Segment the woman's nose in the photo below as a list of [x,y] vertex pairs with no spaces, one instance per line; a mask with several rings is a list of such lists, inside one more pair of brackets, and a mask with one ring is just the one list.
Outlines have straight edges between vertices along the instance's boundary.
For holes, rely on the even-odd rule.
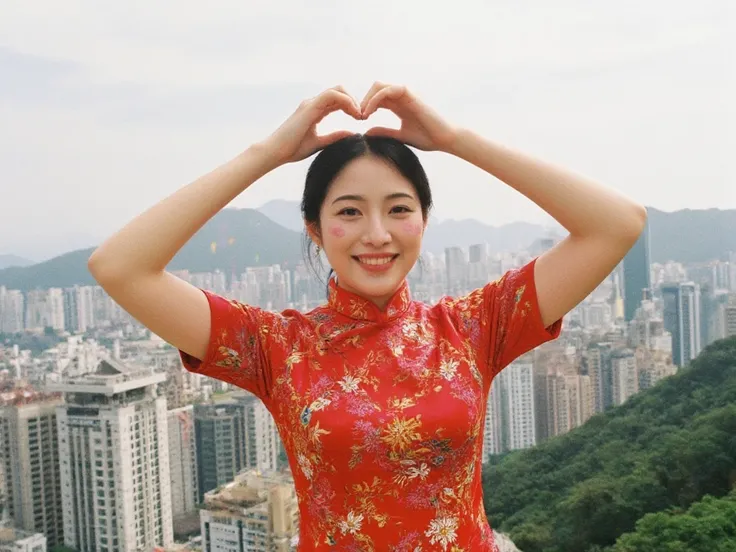
[[369,220],[369,225],[363,237],[363,243],[367,245],[372,245],[375,247],[380,247],[390,242],[391,240],[391,235],[383,221],[380,217],[374,217]]

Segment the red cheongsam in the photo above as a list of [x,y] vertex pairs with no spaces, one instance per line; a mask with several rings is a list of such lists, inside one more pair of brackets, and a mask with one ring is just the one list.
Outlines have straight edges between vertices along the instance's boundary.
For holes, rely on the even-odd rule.
[[481,455],[487,398],[493,377],[518,356],[559,335],[561,319],[545,329],[539,311],[534,278],[534,259],[522,268],[511,270],[498,280],[457,299],[444,298],[433,306],[411,300],[406,281],[383,309],[330,281],[328,303],[306,314],[291,310],[275,314],[206,292],[211,310],[212,330],[206,357],[202,362],[182,352],[186,369],[225,381],[256,394],[272,413],[285,447],[293,474],[300,508],[300,552],[326,551],[377,552],[492,552],[497,550],[484,510],[481,481]]

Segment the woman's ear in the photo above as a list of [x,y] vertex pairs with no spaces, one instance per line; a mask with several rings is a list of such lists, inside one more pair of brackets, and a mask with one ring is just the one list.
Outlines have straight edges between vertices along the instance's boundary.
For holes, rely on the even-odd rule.
[[321,238],[318,225],[315,223],[309,223],[305,221],[305,225],[306,231],[311,241],[317,246],[322,248]]

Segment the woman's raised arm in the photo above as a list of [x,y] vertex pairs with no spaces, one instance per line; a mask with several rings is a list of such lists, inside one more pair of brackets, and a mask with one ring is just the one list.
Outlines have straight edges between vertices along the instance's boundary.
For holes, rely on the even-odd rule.
[[302,103],[293,115],[267,139],[250,147],[230,161],[174,193],[135,218],[96,249],[88,261],[88,268],[93,276],[114,301],[150,330],[172,345],[196,358],[203,359],[209,342],[211,325],[208,301],[200,290],[167,272],[165,268],[185,243],[217,213],[254,182],[278,166],[303,159],[320,149],[351,133],[342,131],[323,136],[317,136],[316,125],[329,113],[340,110],[360,119],[360,110],[355,101],[339,86]]

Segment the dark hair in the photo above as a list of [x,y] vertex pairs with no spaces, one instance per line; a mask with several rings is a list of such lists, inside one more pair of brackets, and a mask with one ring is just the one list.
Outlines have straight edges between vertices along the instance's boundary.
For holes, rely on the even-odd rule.
[[[387,162],[401,173],[413,186],[420,202],[423,218],[427,221],[432,205],[431,190],[427,176],[416,154],[402,142],[392,138],[354,134],[331,144],[322,150],[315,158],[308,169],[301,204],[301,211],[305,224],[320,228],[320,211],[331,184],[341,171],[352,161],[367,155],[373,155]],[[313,271],[319,276],[314,263],[315,256],[312,249],[313,243],[306,231],[304,237],[304,253]],[[331,269],[327,281],[333,273]]]

